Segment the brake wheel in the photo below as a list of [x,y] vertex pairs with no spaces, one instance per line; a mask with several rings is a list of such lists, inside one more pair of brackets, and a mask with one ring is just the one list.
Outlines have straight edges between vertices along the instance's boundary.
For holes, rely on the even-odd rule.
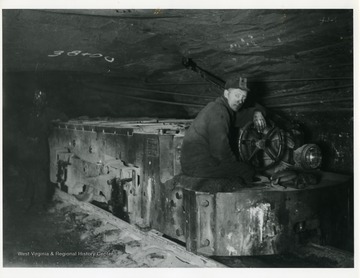
[[240,131],[238,145],[240,157],[242,161],[247,162],[254,166],[258,170],[262,171],[269,168],[281,160],[283,156],[285,147],[286,145],[284,133],[281,129],[275,126],[273,122],[270,122],[263,132],[259,133],[256,128],[253,122],[248,122]]

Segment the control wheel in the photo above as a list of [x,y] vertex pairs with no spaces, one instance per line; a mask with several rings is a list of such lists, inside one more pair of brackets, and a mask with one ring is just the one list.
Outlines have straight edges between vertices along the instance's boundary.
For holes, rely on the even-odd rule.
[[251,121],[246,124],[240,131],[238,145],[240,157],[242,161],[247,162],[253,166],[260,171],[266,170],[281,160],[283,156],[286,145],[284,133],[280,128],[276,127],[272,121],[269,122],[267,127],[262,132],[258,132],[253,122]]

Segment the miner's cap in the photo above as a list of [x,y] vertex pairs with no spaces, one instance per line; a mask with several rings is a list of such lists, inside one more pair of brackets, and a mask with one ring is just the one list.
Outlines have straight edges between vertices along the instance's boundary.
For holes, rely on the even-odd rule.
[[225,89],[233,88],[236,89],[240,89],[246,91],[250,91],[250,90],[247,86],[247,78],[245,77],[240,77],[236,78],[230,78],[226,81],[225,85]]

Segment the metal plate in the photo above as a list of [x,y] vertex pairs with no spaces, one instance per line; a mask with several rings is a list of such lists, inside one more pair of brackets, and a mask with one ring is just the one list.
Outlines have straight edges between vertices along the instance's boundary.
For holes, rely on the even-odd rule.
[[[285,253],[293,251],[297,244],[303,243],[308,240],[319,243],[326,238],[331,237],[335,227],[343,215],[334,213],[334,208],[338,208],[339,213],[341,210],[338,204],[346,204],[347,194],[343,194],[351,184],[346,182],[346,177],[338,175],[343,179],[330,180],[324,176],[322,182],[318,185],[310,188],[298,190],[292,189],[276,190],[266,187],[241,189],[236,192],[221,192],[212,194],[188,189],[184,189],[184,202],[186,213],[186,230],[187,248],[194,252],[207,255],[229,256],[269,255]],[[329,214],[332,215],[334,227],[327,225]]]

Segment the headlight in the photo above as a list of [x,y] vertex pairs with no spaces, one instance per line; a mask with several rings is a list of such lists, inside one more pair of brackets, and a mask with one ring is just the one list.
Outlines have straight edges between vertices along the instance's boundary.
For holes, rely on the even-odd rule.
[[294,151],[294,157],[295,165],[302,168],[309,169],[314,169],[319,167],[321,163],[322,159],[322,156],[320,148],[317,145],[313,144],[307,144],[302,146]]

